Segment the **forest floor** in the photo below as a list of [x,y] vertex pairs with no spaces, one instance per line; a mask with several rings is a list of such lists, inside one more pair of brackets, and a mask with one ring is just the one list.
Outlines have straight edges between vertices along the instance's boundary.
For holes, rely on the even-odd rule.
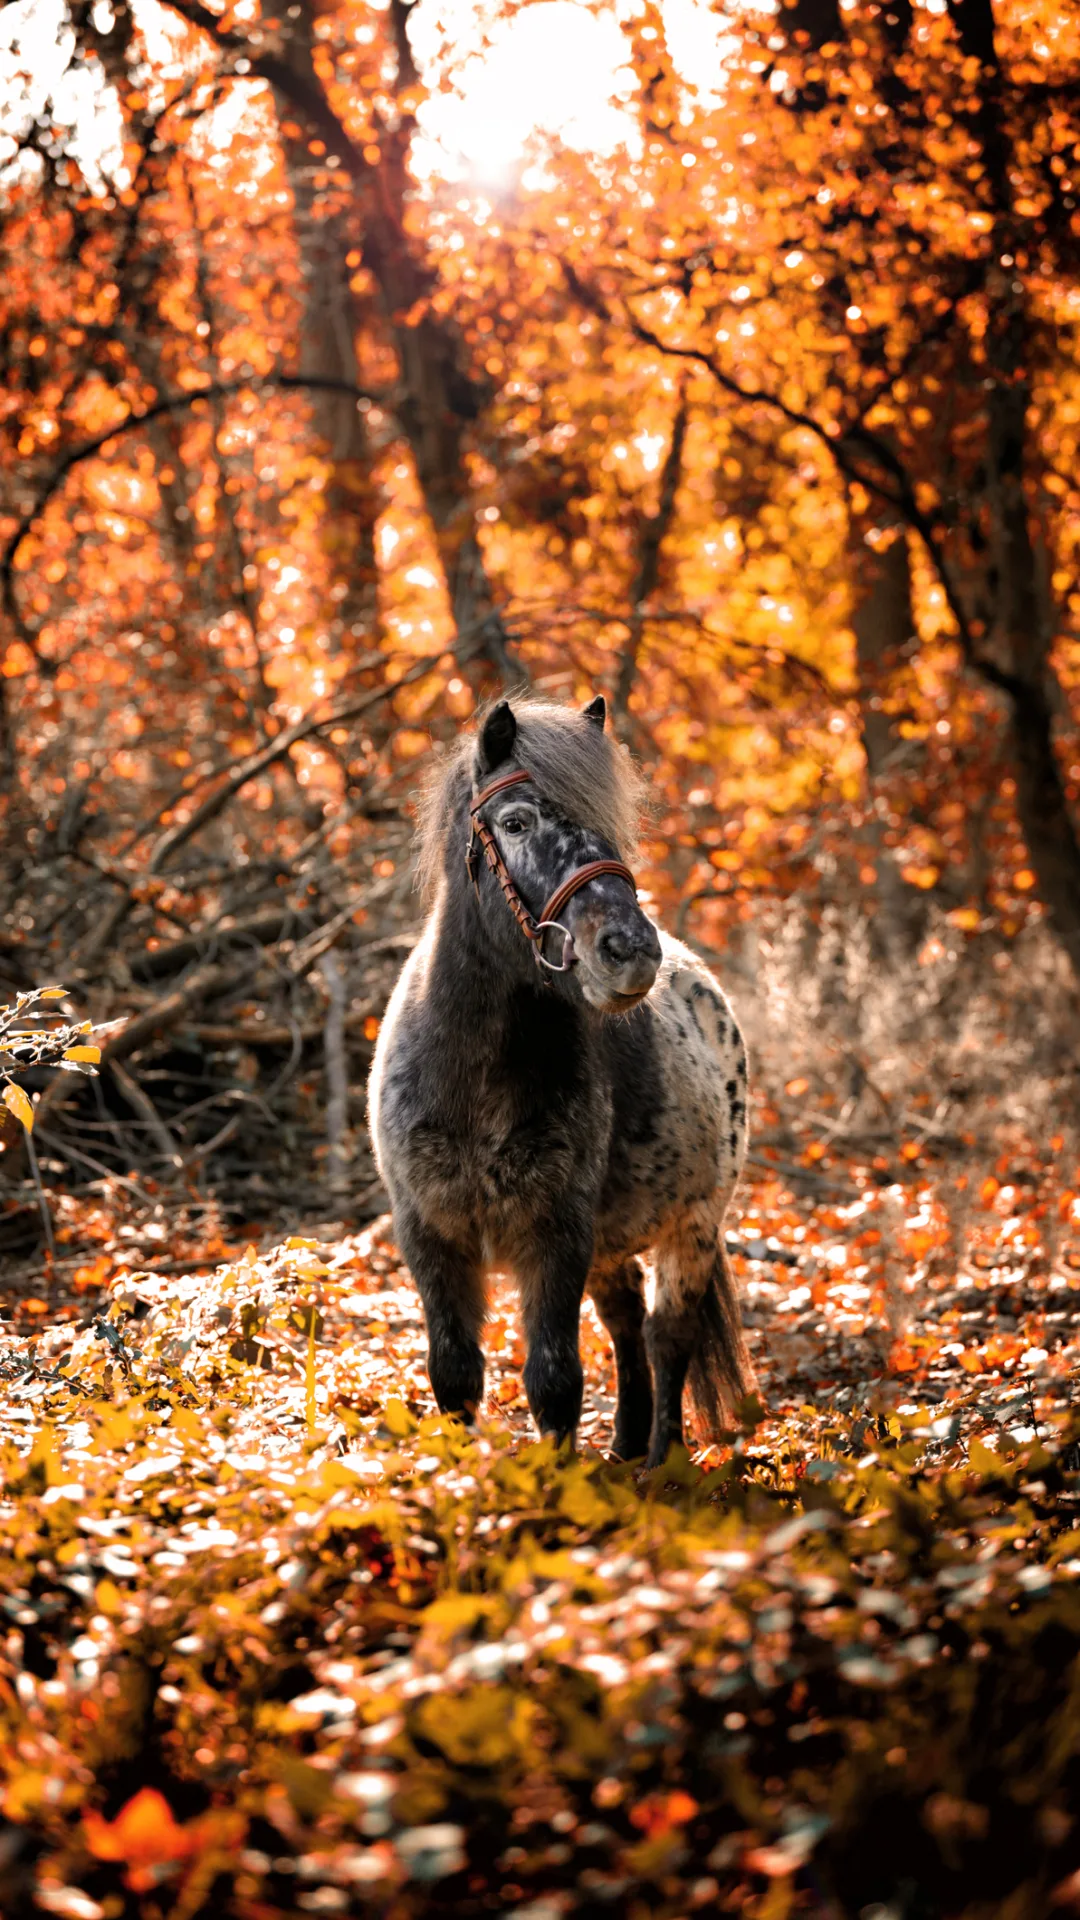
[[1074,1196],[1030,1154],[962,1186],[973,1211],[962,1263],[926,1168],[893,1182],[810,1148],[786,1171],[759,1157],[730,1226],[764,1412],[720,1447],[680,1457],[652,1476],[609,1460],[612,1354],[590,1306],[583,1319],[587,1404],[576,1457],[532,1437],[520,1381],[522,1352],[509,1288],[493,1298],[486,1414],[475,1434],[434,1415],[417,1297],[381,1222],[255,1249],[161,1227],[162,1271],[138,1265],[156,1236],[129,1192],[62,1210],[54,1288],[8,1295],[0,1342],[3,1801],[0,1912],[94,1920],[204,1915],[448,1914],[685,1916],[690,1913],[1036,1920],[1080,1910],[1080,1427],[1070,1401],[1080,1328],[1080,1240]]

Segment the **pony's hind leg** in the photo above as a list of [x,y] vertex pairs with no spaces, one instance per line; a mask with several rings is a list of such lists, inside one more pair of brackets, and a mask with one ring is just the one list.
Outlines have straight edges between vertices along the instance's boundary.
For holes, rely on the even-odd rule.
[[715,1196],[686,1210],[668,1230],[656,1247],[656,1299],[646,1324],[646,1343],[653,1372],[655,1403],[647,1466],[661,1465],[672,1446],[683,1442],[682,1400],[688,1373],[698,1406],[714,1430],[720,1427],[726,1410],[753,1386],[753,1375],[742,1334],[739,1307],[719,1230],[725,1208]]
[[588,1288],[600,1319],[613,1342],[617,1377],[617,1409],[611,1450],[620,1460],[640,1459],[648,1450],[653,1416],[653,1391],[645,1340],[644,1272],[638,1259],[632,1259],[616,1268],[590,1274]]
[[423,1304],[428,1337],[428,1370],[439,1410],[473,1421],[483,1398],[484,1358],[479,1341],[486,1305],[480,1261],[437,1234],[412,1207],[394,1207],[397,1244],[412,1274]]

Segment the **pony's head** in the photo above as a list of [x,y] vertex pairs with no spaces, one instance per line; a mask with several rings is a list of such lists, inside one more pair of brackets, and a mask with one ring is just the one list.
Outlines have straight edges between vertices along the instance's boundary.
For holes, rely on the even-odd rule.
[[[623,863],[632,853],[640,786],[628,754],[616,748],[605,733],[606,703],[601,695],[580,711],[530,700],[495,705],[480,722],[470,767],[470,806],[489,786],[497,788],[478,812],[520,900],[534,922],[569,879],[594,862]],[[559,924],[546,933],[544,951],[556,964],[565,957],[567,971],[548,975],[557,989],[605,1014],[628,1011],[649,993],[660,965],[661,949],[656,929],[639,906],[632,884],[617,873],[599,873],[562,900],[556,916]],[[527,941],[516,926],[498,878],[485,861],[478,866],[479,908],[501,951],[505,951],[507,926],[531,966]],[[516,772],[529,776],[499,788],[497,782]]]

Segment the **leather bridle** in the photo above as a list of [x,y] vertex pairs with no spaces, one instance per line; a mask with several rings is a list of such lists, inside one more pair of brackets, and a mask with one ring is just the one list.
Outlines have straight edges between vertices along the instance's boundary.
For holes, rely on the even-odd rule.
[[[470,834],[466,854],[466,866],[474,889],[479,896],[479,862],[481,854],[497,880],[512,914],[531,947],[537,964],[553,972],[567,972],[575,963],[573,937],[557,917],[570,898],[592,880],[605,875],[613,875],[627,882],[636,895],[636,883],[630,869],[618,860],[601,859],[588,862],[573,871],[548,898],[538,920],[532,916],[519,895],[492,833],[479,815],[482,808],[499,793],[534,778],[527,770],[520,770],[491,781],[470,803]],[[558,965],[548,960],[543,953],[544,933],[553,927],[564,935],[562,962]]]

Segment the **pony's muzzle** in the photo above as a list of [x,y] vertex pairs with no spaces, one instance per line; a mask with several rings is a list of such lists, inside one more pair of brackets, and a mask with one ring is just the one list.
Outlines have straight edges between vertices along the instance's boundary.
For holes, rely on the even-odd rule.
[[593,949],[596,969],[600,979],[613,1000],[637,1000],[652,990],[661,962],[661,946],[656,930],[643,914],[636,913],[632,924],[617,921],[607,923],[597,935]]

